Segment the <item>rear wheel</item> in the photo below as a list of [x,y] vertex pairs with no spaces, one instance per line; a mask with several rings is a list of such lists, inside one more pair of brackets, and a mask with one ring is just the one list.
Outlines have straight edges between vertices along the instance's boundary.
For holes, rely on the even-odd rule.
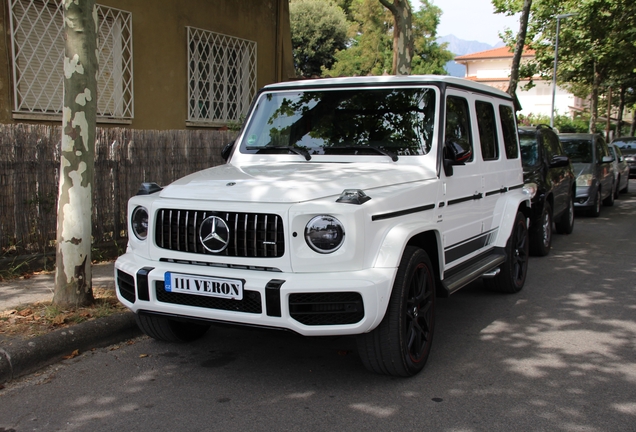
[[613,184],[611,190],[609,194],[603,201],[603,205],[610,207],[614,205],[614,194],[616,186],[617,185]]
[[435,280],[432,264],[426,252],[419,248],[408,246],[405,251],[400,263],[385,316],[379,326],[370,332],[357,337],[358,351],[365,368],[377,373],[396,376],[412,376],[422,370],[428,358],[431,349],[435,323]]
[[592,217],[597,217],[600,215],[601,207],[601,193],[600,189],[597,189],[597,191],[595,199],[593,206],[589,211],[589,215]]
[[574,208],[573,197],[571,194],[568,199],[569,200],[567,209],[566,210],[555,224],[556,229],[557,233],[562,234],[570,234],[573,232],[574,218]]
[[493,278],[484,279],[484,283],[487,288],[493,291],[508,293],[516,293],[522,289],[527,275],[529,244],[528,233],[525,216],[518,211],[511,234],[506,245],[506,261],[501,265],[499,274]]
[[546,201],[544,204],[542,214],[530,231],[530,252],[536,256],[545,256],[549,254],[552,236],[552,210],[550,204]]
[[177,321],[163,316],[139,314],[135,314],[136,320],[139,327],[145,334],[157,340],[168,342],[189,342],[200,338],[206,333],[210,326],[209,324],[201,324]]

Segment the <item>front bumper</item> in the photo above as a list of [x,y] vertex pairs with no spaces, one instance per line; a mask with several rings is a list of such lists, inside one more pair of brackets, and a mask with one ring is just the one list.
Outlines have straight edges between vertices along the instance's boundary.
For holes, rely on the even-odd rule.
[[591,186],[576,186],[576,195],[574,199],[574,207],[581,209],[587,209],[595,207],[595,199],[598,188],[596,184]]
[[[187,318],[290,330],[306,336],[352,335],[370,331],[380,323],[386,310],[397,268],[366,269],[362,271],[344,272],[292,273],[201,266],[189,264],[151,261],[129,252],[119,257],[115,264],[116,293],[120,301],[134,313],[148,312]],[[239,301],[190,294],[166,293],[164,289],[164,276],[166,272],[244,280],[244,299]]]

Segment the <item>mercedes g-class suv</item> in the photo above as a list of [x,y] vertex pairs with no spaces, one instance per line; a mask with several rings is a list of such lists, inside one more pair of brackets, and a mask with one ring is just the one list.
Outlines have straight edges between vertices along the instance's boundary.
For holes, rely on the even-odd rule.
[[164,341],[188,341],[202,336],[213,322],[229,323],[291,330],[305,336],[356,335],[360,357],[368,370],[396,376],[411,376],[422,370],[430,352],[435,326],[436,296],[445,296],[480,278],[493,290],[510,293],[522,290],[527,274],[529,197],[525,191],[513,102],[503,91],[462,79],[438,76],[325,78],[269,85],[260,90],[235,141],[223,150],[228,163],[189,175],[163,188],[146,183],[128,203],[129,242],[126,252],[115,262],[118,299],[135,313],[140,327],[148,336]]

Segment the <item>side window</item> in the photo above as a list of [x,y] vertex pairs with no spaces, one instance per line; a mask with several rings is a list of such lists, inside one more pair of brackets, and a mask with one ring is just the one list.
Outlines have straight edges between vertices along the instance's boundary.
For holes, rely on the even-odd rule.
[[546,132],[540,134],[543,142],[543,146],[546,153],[546,158],[548,162],[556,155],[558,154],[558,149],[556,141],[555,143],[555,138],[558,139],[550,133]]
[[515,119],[512,107],[503,105],[498,106],[501,119],[504,143],[507,159],[514,159],[518,158],[519,154],[517,139],[517,131],[515,125]]
[[483,160],[496,160],[499,156],[498,151],[497,128],[494,108],[491,103],[480,101],[475,102],[477,119],[482,155]]
[[451,140],[466,150],[470,150],[472,156],[466,161],[473,161],[472,151],[473,152],[472,136],[470,122],[469,105],[465,98],[454,96],[448,96],[446,102],[445,141]]

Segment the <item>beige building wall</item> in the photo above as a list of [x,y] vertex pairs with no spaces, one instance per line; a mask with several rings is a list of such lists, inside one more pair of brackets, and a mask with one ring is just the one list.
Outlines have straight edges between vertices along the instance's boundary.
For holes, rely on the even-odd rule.
[[[186,129],[188,96],[187,69],[187,26],[257,42],[257,89],[267,84],[292,79],[294,74],[290,33],[288,0],[99,0],[97,3],[132,13],[133,45],[133,57],[134,117],[131,124],[124,125],[135,129]],[[5,5],[0,9],[2,30],[7,34],[0,42],[0,123],[14,123],[12,116],[12,88],[10,78],[10,66],[6,62],[11,58],[8,22],[6,0],[1,0]]]

